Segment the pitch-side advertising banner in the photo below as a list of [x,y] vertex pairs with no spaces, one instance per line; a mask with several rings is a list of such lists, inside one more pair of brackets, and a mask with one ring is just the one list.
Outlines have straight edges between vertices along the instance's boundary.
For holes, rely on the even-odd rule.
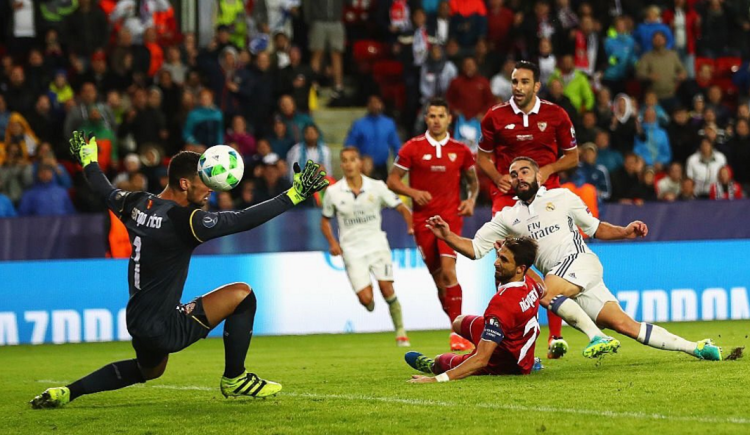
[[[750,250],[750,240],[733,241],[591,244],[604,265],[605,282],[620,301],[623,309],[638,320],[655,322],[750,318],[750,269],[739,262]],[[247,282],[257,294],[259,303],[255,325],[255,335],[368,332],[392,330],[387,304],[377,295],[375,312],[369,313],[360,305],[348,282],[341,259],[322,252],[303,252],[225,256],[197,256],[193,259],[183,298],[184,302],[224,284],[238,281]],[[66,260],[62,261],[0,263],[0,294],[3,303],[0,307],[0,345],[110,341],[130,339],[124,324],[127,299],[127,262],[122,260]],[[439,304],[432,280],[417,251],[408,249],[393,251],[395,288],[402,305],[407,330],[428,329],[448,329],[449,323]],[[481,314],[493,292],[493,253],[478,262],[459,257],[458,276],[464,292],[463,312]],[[546,313],[542,309],[539,320],[546,324]],[[220,335],[221,326],[211,334]]]

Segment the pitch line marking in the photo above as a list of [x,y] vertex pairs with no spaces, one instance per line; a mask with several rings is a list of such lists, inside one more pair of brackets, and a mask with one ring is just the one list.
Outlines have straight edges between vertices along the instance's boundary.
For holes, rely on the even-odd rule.
[[[446,407],[453,408],[471,406],[478,408],[524,412],[545,413],[557,413],[579,415],[587,415],[599,417],[624,418],[633,418],[637,419],[709,423],[722,423],[746,425],[750,425],[750,418],[730,417],[722,418],[707,416],[679,416],[654,413],[609,411],[585,409],[560,408],[544,406],[529,406],[508,404],[486,403],[475,403],[471,404],[443,401],[439,401],[420,399],[408,399],[393,397],[385,397],[361,395],[349,395],[327,394],[283,392],[279,395],[299,398],[379,402],[420,406]],[[197,386],[151,385],[152,388],[193,391],[218,391],[218,388]]]

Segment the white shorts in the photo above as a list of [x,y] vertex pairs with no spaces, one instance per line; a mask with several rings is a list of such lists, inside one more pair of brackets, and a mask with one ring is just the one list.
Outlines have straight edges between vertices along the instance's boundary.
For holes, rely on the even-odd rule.
[[574,298],[573,298],[592,320],[596,321],[599,314],[602,309],[607,302],[619,302],[606,286],[603,281],[603,268],[601,263],[596,255],[592,253],[583,253],[569,256],[551,270],[549,273],[560,277],[582,288],[581,292]]
[[358,293],[365,288],[372,285],[370,274],[378,281],[393,281],[393,270],[391,254],[390,250],[381,250],[370,253],[364,256],[350,257],[344,253],[343,258],[347,274],[353,290]]

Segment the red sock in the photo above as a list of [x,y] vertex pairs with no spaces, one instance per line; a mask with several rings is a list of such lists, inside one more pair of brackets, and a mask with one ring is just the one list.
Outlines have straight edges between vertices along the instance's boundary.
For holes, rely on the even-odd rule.
[[450,320],[452,322],[461,314],[462,310],[462,289],[459,283],[455,285],[446,288],[446,300],[445,304],[447,309],[446,310]]
[[446,304],[446,294],[445,292],[441,293],[442,292],[438,291],[438,296],[441,306],[441,307],[446,314],[448,314],[448,308]]
[[562,318],[548,310],[548,323],[550,334],[550,338],[554,336],[555,337],[562,337],[561,331],[562,323]]

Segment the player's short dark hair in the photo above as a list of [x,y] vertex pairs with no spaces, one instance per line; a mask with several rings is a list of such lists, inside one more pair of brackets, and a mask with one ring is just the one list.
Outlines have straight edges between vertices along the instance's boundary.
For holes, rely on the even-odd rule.
[[200,156],[197,152],[189,151],[181,151],[172,158],[169,164],[167,172],[168,176],[168,184],[173,187],[178,187],[180,179],[185,178],[192,180],[197,174],[197,170]]
[[343,157],[344,153],[347,152],[353,152],[357,154],[357,157],[361,157],[359,149],[353,146],[345,146],[340,152],[340,157]]
[[427,107],[429,110],[429,107],[444,107],[447,113],[448,112],[449,114],[449,107],[448,103],[445,99],[437,97],[429,100]]
[[518,156],[512,160],[511,165],[517,161],[528,161],[536,171],[539,171],[539,166],[537,162],[533,159],[529,157],[525,156]]
[[525,266],[527,270],[534,264],[538,249],[538,245],[535,240],[526,236],[522,236],[524,237],[510,238],[505,239],[504,246],[508,248],[508,250],[512,252],[517,266]]
[[533,75],[533,79],[535,83],[540,81],[540,70],[537,64],[529,61],[522,60],[515,63],[515,69],[524,69],[532,71]]

